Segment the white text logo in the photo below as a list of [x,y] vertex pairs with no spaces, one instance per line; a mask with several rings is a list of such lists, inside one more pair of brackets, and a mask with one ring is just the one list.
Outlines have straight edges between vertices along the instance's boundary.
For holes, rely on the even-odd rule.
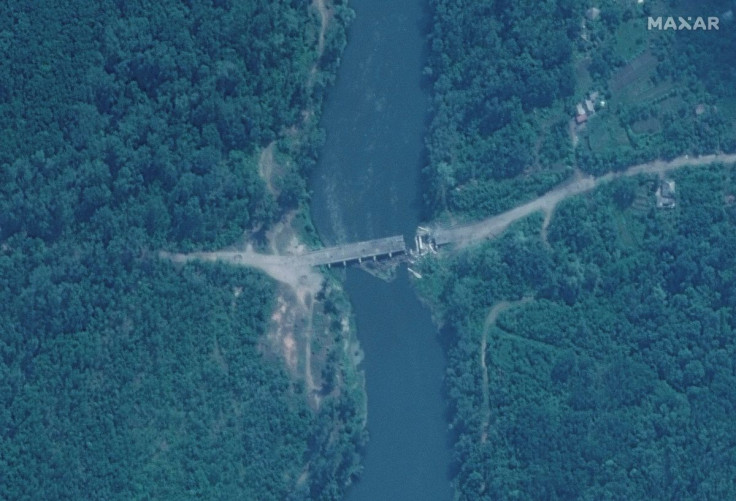
[[647,26],[648,30],[658,29],[659,30],[719,30],[719,17],[709,17],[705,18],[701,17],[689,17],[685,18],[681,17],[667,17],[665,18],[661,17],[648,17],[648,21]]

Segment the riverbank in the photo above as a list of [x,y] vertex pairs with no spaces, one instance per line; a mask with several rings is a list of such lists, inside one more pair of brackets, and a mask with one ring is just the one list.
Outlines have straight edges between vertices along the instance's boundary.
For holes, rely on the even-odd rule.
[[[0,368],[4,375],[5,433],[1,439],[5,467],[0,479],[1,499],[53,499],[65,496],[107,499],[340,499],[353,471],[365,424],[362,382],[354,375],[353,349],[344,339],[350,313],[339,304],[339,289],[329,282],[292,291],[256,271],[213,263],[174,263],[159,259],[153,248],[183,253],[222,248],[244,239],[256,249],[286,252],[294,236],[308,233],[306,178],[321,143],[317,122],[325,86],[333,78],[344,30],[325,29],[318,10],[299,2],[104,2],[1,4],[2,17],[15,20],[6,31],[9,50],[0,65],[3,77],[0,224],[0,270],[6,293],[0,310],[4,347]],[[320,50],[325,50],[318,72],[312,65]]]
[[311,497],[330,491],[330,498],[339,498],[359,470],[359,451],[366,442],[366,401],[363,373],[357,368],[362,356],[356,337],[351,308],[341,284],[331,276],[310,267],[290,266],[274,258],[297,255],[322,246],[312,223],[306,179],[315,165],[321,143],[320,119],[326,90],[335,80],[340,56],[346,43],[346,30],[353,13],[344,3],[325,0],[314,0],[311,5],[319,20],[315,59],[309,74],[307,89],[311,96],[311,105],[301,111],[302,123],[284,131],[281,137],[263,149],[258,159],[259,173],[274,197],[283,199],[295,206],[265,233],[261,248],[271,255],[262,255],[242,241],[236,248],[243,251],[244,261],[255,265],[280,283],[276,289],[276,308],[271,316],[268,330],[260,345],[264,353],[282,360],[298,387],[303,384],[305,395],[314,413],[316,429],[303,471],[296,484],[296,491],[309,492]]
[[[484,495],[531,498],[543,490],[564,499],[601,498],[620,491],[626,499],[668,499],[685,488],[679,479],[692,478],[696,498],[729,497],[719,486],[734,475],[734,461],[724,461],[723,447],[734,438],[728,415],[719,411],[733,402],[733,395],[722,387],[725,378],[733,383],[731,364],[722,365],[736,350],[733,340],[732,295],[733,257],[722,250],[734,248],[734,167],[699,167],[666,171],[676,187],[676,205],[667,207],[658,206],[654,190],[663,182],[654,175],[623,179],[560,203],[549,223],[546,243],[539,234],[544,221],[541,215],[531,215],[497,237],[426,262],[415,285],[434,308],[448,340],[448,391],[457,462],[455,484],[459,499],[472,500]],[[706,471],[696,468],[704,459],[718,466]],[[713,344],[724,357],[714,364]],[[515,306],[499,312],[504,304]]]
[[[312,212],[316,228],[327,246],[399,235],[412,242],[421,213],[419,173],[421,169],[425,120],[429,102],[421,86],[425,37],[422,27],[426,14],[426,3],[413,0],[396,4],[380,0],[368,0],[355,4],[356,14],[335,87],[331,90],[322,121],[327,139],[310,183],[313,187]],[[360,367],[365,371],[370,441],[363,452],[363,472],[360,479],[348,492],[348,501],[384,499],[451,499],[447,471],[450,461],[446,440],[445,406],[442,397],[443,355],[427,310],[419,303],[401,264],[392,282],[381,281],[357,268],[335,272],[344,278],[345,288],[353,306],[356,327],[364,357]]]

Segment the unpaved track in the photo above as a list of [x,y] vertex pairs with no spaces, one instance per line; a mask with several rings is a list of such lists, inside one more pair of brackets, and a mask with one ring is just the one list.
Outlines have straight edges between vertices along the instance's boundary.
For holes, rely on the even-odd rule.
[[459,248],[482,240],[494,237],[503,232],[509,225],[538,211],[543,211],[548,218],[558,203],[566,198],[590,191],[604,183],[610,182],[614,179],[642,174],[662,174],[685,167],[705,166],[716,163],[732,164],[736,162],[736,154],[714,154],[697,157],[681,156],[669,162],[657,161],[632,166],[623,171],[608,174],[598,177],[580,175],[536,199],[501,214],[477,222],[450,228],[435,227],[432,231],[438,241],[446,241],[455,242]]
[[184,263],[192,261],[219,261],[238,266],[246,266],[259,269],[276,280],[292,287],[303,306],[307,306],[309,302],[309,296],[314,297],[320,290],[323,279],[321,273],[309,266],[304,264],[300,256],[282,256],[257,253],[250,246],[245,250],[228,250],[208,252],[197,252],[186,254],[171,253],[164,251],[158,252],[161,258],[170,260],[173,262]]
[[485,443],[487,440],[491,414],[489,392],[489,377],[486,359],[486,350],[488,334],[490,330],[495,324],[498,317],[501,313],[512,308],[525,304],[531,301],[532,297],[524,297],[523,299],[512,301],[502,301],[495,304],[490,310],[485,320],[481,339],[480,354],[480,362],[482,373],[482,412],[481,435],[481,443]]
[[[687,166],[703,166],[717,163],[736,164],[736,154],[718,154],[691,158],[685,156],[677,158],[670,162],[657,161],[633,166],[623,171],[612,173],[596,178],[592,176],[578,176],[536,199],[503,213],[478,222],[447,228],[435,227],[432,232],[435,236],[456,243],[459,248],[500,234],[511,224],[541,210],[549,217],[558,203],[567,198],[589,191],[602,184],[617,178],[647,173],[662,174]],[[176,262],[186,262],[195,260],[208,261],[222,261],[235,265],[256,267],[278,281],[293,287],[301,301],[305,303],[305,293],[317,294],[322,284],[322,275],[309,264],[315,260],[309,252],[291,255],[259,254],[250,247],[244,250],[227,250],[208,252],[198,252],[187,254],[177,254],[161,251],[158,256]]]
[[331,18],[331,12],[327,5],[326,0],[313,0],[312,4],[316,9],[320,16],[320,30],[318,38],[318,59],[322,56],[324,52],[326,32]]

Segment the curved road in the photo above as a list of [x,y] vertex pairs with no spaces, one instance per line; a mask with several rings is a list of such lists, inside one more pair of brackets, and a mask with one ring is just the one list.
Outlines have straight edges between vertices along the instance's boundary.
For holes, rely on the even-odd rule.
[[[681,156],[669,162],[657,161],[632,166],[622,171],[611,173],[598,177],[580,175],[539,197],[505,212],[474,223],[447,228],[436,226],[431,229],[431,233],[435,240],[442,243],[454,243],[461,247],[489,238],[493,238],[503,232],[509,225],[538,211],[543,211],[549,217],[558,203],[565,199],[591,190],[602,184],[618,178],[643,174],[661,174],[689,166],[704,166],[716,163],[732,164],[736,162],[736,154],[714,154],[697,157]],[[249,248],[243,251],[229,250],[183,254],[174,254],[163,251],[159,253],[160,257],[177,262],[185,262],[193,260],[224,261],[234,265],[242,265],[258,268],[275,279],[299,289],[315,292],[321,284],[321,275],[313,270],[314,260],[314,251],[296,255],[271,255],[258,253]]]
[[475,242],[496,236],[503,232],[509,225],[538,211],[542,211],[549,216],[559,202],[567,198],[592,190],[602,184],[618,178],[652,173],[661,174],[689,166],[702,166],[718,163],[731,164],[736,163],[736,154],[714,154],[696,157],[682,156],[668,162],[658,160],[643,164],[634,165],[622,171],[610,173],[597,177],[580,175],[539,197],[508,211],[477,222],[457,226],[449,228],[435,227],[430,232],[438,243],[456,243],[458,247],[463,247]]

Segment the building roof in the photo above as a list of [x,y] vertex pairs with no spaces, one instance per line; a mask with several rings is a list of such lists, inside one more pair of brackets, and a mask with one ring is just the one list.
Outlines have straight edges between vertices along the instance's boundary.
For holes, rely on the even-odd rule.
[[675,194],[675,181],[671,180],[664,180],[661,184],[661,193],[662,197],[673,198]]

